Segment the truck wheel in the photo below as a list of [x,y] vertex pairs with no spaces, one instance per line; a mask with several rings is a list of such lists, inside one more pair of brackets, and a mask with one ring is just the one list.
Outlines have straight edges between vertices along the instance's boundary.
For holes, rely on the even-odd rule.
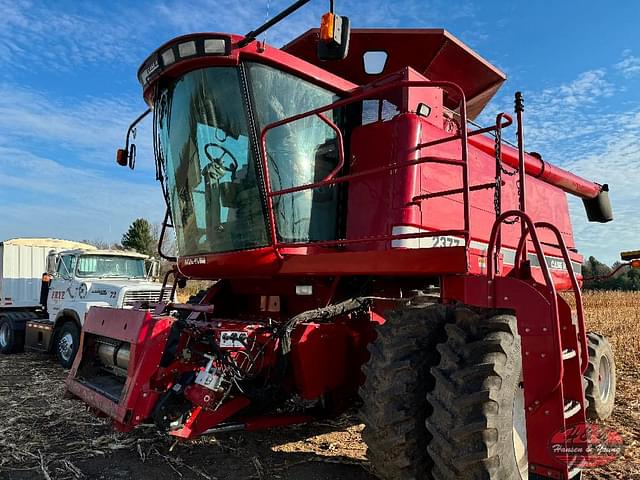
[[588,420],[605,420],[611,416],[614,406],[616,386],[616,372],[614,356],[610,344],[604,336],[590,331],[587,335],[587,339],[589,358],[589,363],[585,375],[586,384],[585,395],[588,401],[587,416]]
[[436,303],[419,307],[408,306],[388,313],[384,324],[378,327],[376,340],[369,345],[370,359],[362,368],[367,380],[359,390],[362,401],[361,418],[365,425],[363,438],[368,447],[367,455],[377,475],[384,480],[405,480],[426,478],[431,465],[426,449],[431,437],[425,426],[425,418],[432,413],[426,398],[427,393],[433,386],[434,380],[429,368],[437,363],[440,355],[434,347],[444,339],[444,326],[447,316],[447,308]]
[[67,369],[71,367],[75,358],[78,349],[80,333],[78,326],[72,321],[66,321],[63,325],[56,337],[56,342],[55,349],[58,360],[62,367]]
[[6,318],[0,316],[0,353],[5,354],[17,353],[23,350],[24,344],[24,331],[18,331],[14,329],[10,321]]
[[437,347],[441,355],[440,363],[432,369],[436,384],[427,397],[433,408],[433,414],[427,418],[426,425],[433,438],[428,447],[433,463],[433,477],[440,480],[503,479],[528,479],[524,393],[521,373],[522,367],[520,338],[517,332],[516,319],[513,315],[501,314],[483,315],[459,306],[455,312],[455,324],[446,325],[447,339]]

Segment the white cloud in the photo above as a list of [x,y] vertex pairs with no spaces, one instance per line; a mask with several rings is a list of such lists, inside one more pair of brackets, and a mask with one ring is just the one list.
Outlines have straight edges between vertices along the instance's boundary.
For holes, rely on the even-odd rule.
[[147,175],[142,172],[135,173],[127,179],[118,179],[115,175],[86,167],[69,167],[48,158],[40,157],[22,149],[0,146],[0,197],[3,207],[3,220],[0,224],[0,238],[20,236],[59,236],[78,239],[94,239],[98,237],[117,241],[133,219],[144,216],[154,222],[159,221],[163,215],[164,205],[159,186],[152,183]]
[[[153,15],[157,16],[159,21],[172,26],[180,32],[205,31],[215,30],[233,33],[243,34],[257,27],[262,23],[273,16],[291,4],[291,0],[262,0],[254,2],[222,2],[215,0],[194,0],[187,3],[176,0],[166,0],[153,8]],[[458,2],[453,4],[444,0],[432,0],[426,9],[424,0],[404,0],[401,6],[396,3],[385,0],[351,0],[336,3],[337,13],[351,18],[353,28],[382,27],[430,27],[447,24],[460,19],[470,20],[475,16],[476,5],[469,1]],[[287,43],[306,31],[319,26],[321,15],[328,10],[328,1],[316,1],[308,4],[267,32],[267,42],[278,47]],[[468,31],[467,36],[475,40],[487,38]],[[198,15],[202,11],[210,12],[212,15]]]
[[[637,187],[637,177],[634,166],[640,165],[640,107],[636,105],[626,106],[619,100],[626,88],[625,79],[611,74],[611,69],[602,68],[581,73],[572,81],[546,88],[540,91],[525,91],[525,149],[541,152],[546,160],[590,180],[610,184],[610,195],[614,212],[614,221],[606,224],[587,223],[582,201],[569,196],[576,244],[585,256],[592,255],[610,264],[619,259],[619,250],[638,248],[640,224],[634,205],[640,205],[640,191]],[[491,122],[496,110],[512,111],[513,96],[503,94],[498,97],[482,116],[482,124]],[[619,111],[620,105],[627,110]],[[516,130],[512,128],[510,134]]]
[[616,64],[615,67],[619,71],[626,76],[631,77],[631,76],[640,75],[640,57],[634,56],[630,50],[626,50],[623,53],[623,60]]
[[[6,83],[0,85],[0,130],[4,136],[5,140],[0,137],[0,145],[9,143],[9,136],[11,145],[47,145],[74,151],[74,156],[87,163],[113,164],[115,156],[115,149],[123,144],[129,123],[145,108],[144,104],[131,99],[78,98],[60,97],[53,99],[41,92]],[[138,164],[143,168],[151,166],[151,147],[150,122],[148,118],[142,125],[139,153],[146,160]],[[132,105],[139,105],[137,109]]]
[[74,4],[73,9],[36,2],[8,0],[0,0],[0,61],[6,66],[10,65],[13,69],[45,69],[49,71],[67,71],[84,65],[108,61],[123,61],[138,60],[136,44],[134,40],[142,35],[147,24],[138,8],[125,9],[111,4],[107,10],[100,6],[83,3]]

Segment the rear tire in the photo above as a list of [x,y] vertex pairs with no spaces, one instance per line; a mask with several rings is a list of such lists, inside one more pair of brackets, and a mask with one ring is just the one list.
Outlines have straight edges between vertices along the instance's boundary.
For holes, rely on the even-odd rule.
[[584,377],[586,381],[585,396],[588,401],[587,414],[588,420],[597,421],[605,420],[611,416],[614,407],[616,386],[616,371],[614,355],[608,340],[602,335],[590,331],[587,335],[587,339],[589,358],[589,363],[586,371]]
[[10,354],[23,351],[24,347],[24,330],[19,331],[15,329],[10,321],[4,317],[0,317],[0,353],[5,354]]
[[443,338],[447,312],[446,307],[436,304],[419,306],[408,306],[388,313],[384,324],[377,328],[377,339],[369,345],[370,359],[362,368],[367,380],[359,390],[363,403],[360,415],[365,426],[362,436],[368,447],[367,455],[377,475],[383,480],[420,480],[427,477],[431,464],[427,451],[430,435],[425,426],[425,419],[432,412],[425,395],[433,386],[434,380],[429,368],[438,362],[439,355],[435,347]]
[[79,347],[80,330],[74,321],[67,321],[62,326],[59,332],[56,336],[55,350],[58,361],[63,368],[67,369],[72,366]]
[[521,382],[522,363],[520,338],[517,332],[515,316],[506,314],[481,314],[463,307],[455,309],[455,324],[446,325],[447,341],[437,346],[441,356],[439,364],[432,369],[436,384],[427,397],[433,408],[433,414],[427,418],[426,425],[433,438],[427,449],[434,463],[432,474],[436,480],[484,480],[527,479],[528,473],[524,408],[524,394]]

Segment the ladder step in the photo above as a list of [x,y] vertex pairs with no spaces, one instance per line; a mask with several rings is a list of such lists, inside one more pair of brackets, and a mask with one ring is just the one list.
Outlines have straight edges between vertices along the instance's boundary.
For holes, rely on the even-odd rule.
[[570,400],[564,404],[564,418],[566,419],[570,418],[576,414],[581,410],[581,406],[579,401],[574,400]]
[[563,350],[562,355],[563,360],[568,360],[577,356],[577,352],[575,350],[567,348]]

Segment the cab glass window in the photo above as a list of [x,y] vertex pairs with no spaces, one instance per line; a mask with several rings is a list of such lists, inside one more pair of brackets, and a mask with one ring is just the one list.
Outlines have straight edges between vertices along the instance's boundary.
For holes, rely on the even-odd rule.
[[197,70],[186,74],[163,89],[156,103],[156,140],[166,178],[167,191],[176,233],[178,250],[181,255],[222,252],[260,247],[268,244],[266,221],[257,176],[257,165],[249,145],[249,132],[244,100],[240,86],[240,76],[237,68],[217,67]]
[[[280,126],[269,131],[266,138],[266,148],[271,190],[273,191],[310,184],[323,180],[339,163],[339,145],[336,132],[316,115]],[[262,64],[250,63],[248,69],[253,96],[253,107],[260,130],[276,121],[333,103],[339,99],[335,93],[277,69]],[[304,242],[337,239],[338,186],[327,186],[273,197],[278,237],[280,242]],[[340,127],[342,115],[340,111],[328,111],[325,115]]]
[[77,258],[73,255],[63,255],[60,259],[57,272],[60,277],[67,279],[71,278],[75,269]]

